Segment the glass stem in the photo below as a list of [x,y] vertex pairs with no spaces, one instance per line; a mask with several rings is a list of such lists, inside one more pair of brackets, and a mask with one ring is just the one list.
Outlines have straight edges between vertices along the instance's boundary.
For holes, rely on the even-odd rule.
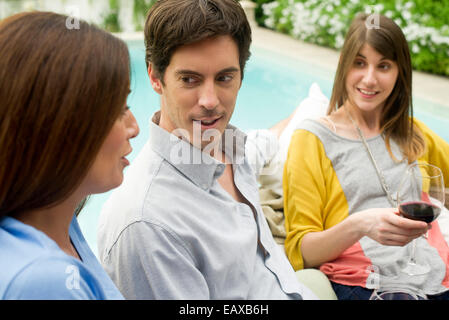
[[416,244],[416,240],[415,238],[412,242],[412,244],[410,258],[409,264],[417,265],[416,264],[415,256]]

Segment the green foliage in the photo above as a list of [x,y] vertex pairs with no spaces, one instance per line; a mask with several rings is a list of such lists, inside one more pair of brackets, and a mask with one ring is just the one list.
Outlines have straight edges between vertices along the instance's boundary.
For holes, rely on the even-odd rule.
[[147,13],[149,9],[157,0],[134,0],[133,17],[136,30],[139,31],[143,30],[143,29],[145,22]]
[[120,32],[121,28],[119,20],[119,13],[120,9],[119,0],[109,0],[109,10],[105,15],[103,19],[103,28],[111,32]]
[[345,35],[350,24],[355,15],[360,12],[384,14],[395,21],[402,29],[409,43],[414,69],[431,73],[449,76],[449,0],[436,1],[422,0],[326,0],[254,0],[258,5],[256,13],[256,19],[260,25],[285,33],[304,41],[338,49],[343,45]]

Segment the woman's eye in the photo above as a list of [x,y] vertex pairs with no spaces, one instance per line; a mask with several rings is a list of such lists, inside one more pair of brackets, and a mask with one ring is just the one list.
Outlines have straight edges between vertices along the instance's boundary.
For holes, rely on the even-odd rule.
[[130,108],[131,107],[127,105],[123,108],[122,113],[122,115],[125,115],[126,113]]
[[390,65],[388,64],[383,64],[378,67],[382,70],[386,70],[390,69]]
[[354,63],[355,66],[358,67],[363,67],[365,65],[364,61],[360,60],[356,60]]

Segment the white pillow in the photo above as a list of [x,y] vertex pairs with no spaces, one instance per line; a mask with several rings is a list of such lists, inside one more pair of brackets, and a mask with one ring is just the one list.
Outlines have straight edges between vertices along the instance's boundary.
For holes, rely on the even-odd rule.
[[291,138],[293,133],[301,122],[306,119],[317,119],[326,115],[327,109],[329,104],[329,100],[322,92],[318,84],[317,83],[313,83],[310,88],[308,97],[301,102],[296,109],[292,118],[282,133],[279,139],[279,151],[270,162],[263,169],[259,178],[259,182],[263,188],[271,188],[276,193],[281,196],[283,192],[282,189],[282,183],[283,169],[286,159]]
[[296,109],[293,117],[287,126],[282,133],[279,139],[281,158],[282,161],[285,162],[287,155],[288,149],[293,132],[297,129],[298,125],[305,119],[317,119],[325,116],[328,108],[329,103],[329,99],[323,94],[318,84],[313,82],[309,89],[309,94],[299,105]]

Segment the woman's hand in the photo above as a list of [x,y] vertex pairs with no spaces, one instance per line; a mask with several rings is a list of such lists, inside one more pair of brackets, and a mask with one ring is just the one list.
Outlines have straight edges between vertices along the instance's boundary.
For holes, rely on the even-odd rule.
[[319,232],[310,232],[304,235],[301,246],[301,249],[304,262],[304,268],[317,267],[324,263],[335,259],[345,250],[365,236],[370,238],[383,245],[398,246],[403,246],[418,237],[426,233],[429,227],[425,222],[412,220],[399,216],[398,210],[394,208],[374,208],[361,211],[351,214],[341,222],[330,228]]
[[398,209],[392,208],[374,208],[355,213],[359,217],[363,235],[367,236],[383,245],[398,246],[403,246],[426,233],[429,228],[428,224],[422,221],[417,221],[399,216]]

